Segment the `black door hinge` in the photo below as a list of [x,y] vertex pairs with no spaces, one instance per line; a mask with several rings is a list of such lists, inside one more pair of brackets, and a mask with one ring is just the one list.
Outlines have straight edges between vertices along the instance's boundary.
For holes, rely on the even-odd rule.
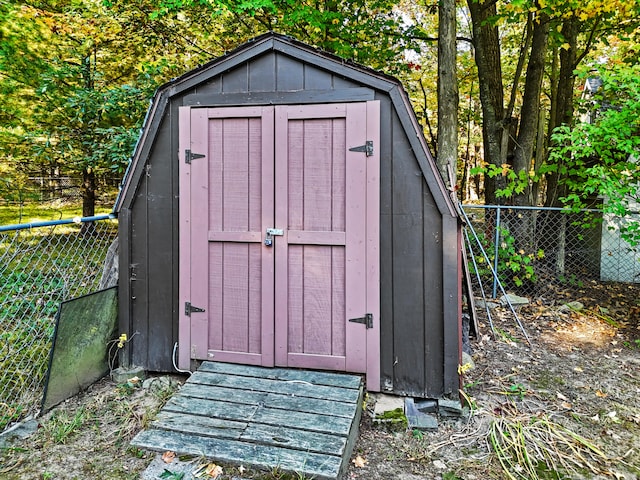
[[350,322],[356,323],[360,323],[365,325],[367,329],[369,329],[373,328],[373,316],[371,313],[367,313],[364,317],[353,318],[348,320]]
[[366,141],[365,145],[358,146],[350,148],[349,151],[356,152],[363,152],[365,153],[367,157],[372,156],[373,156],[374,152],[374,150],[373,141],[367,140],[369,141]]
[[185,302],[185,314],[186,316],[190,316],[192,312],[198,313],[199,312],[205,312],[205,309],[193,306],[190,302]]
[[192,160],[202,158],[206,157],[205,156],[204,154],[195,153],[190,150],[191,149],[186,149],[185,152],[185,163],[190,164]]

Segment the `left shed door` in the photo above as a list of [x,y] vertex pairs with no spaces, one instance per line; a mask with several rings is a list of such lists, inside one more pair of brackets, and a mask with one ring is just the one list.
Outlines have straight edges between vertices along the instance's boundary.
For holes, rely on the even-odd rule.
[[180,305],[185,308],[180,313],[180,345],[188,345],[190,349],[180,348],[179,364],[184,368],[189,366],[190,358],[207,359],[267,366],[274,366],[274,317],[274,258],[272,249],[262,250],[262,233],[274,222],[274,160],[273,156],[274,130],[273,107],[206,108],[181,107],[180,115],[180,191],[191,193],[180,198]]

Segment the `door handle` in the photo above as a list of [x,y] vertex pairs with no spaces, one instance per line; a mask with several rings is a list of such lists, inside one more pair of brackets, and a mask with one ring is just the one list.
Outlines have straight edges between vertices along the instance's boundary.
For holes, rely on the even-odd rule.
[[272,246],[273,244],[273,237],[276,236],[283,236],[284,234],[284,230],[282,229],[268,228],[266,230],[266,234],[264,242],[265,246]]

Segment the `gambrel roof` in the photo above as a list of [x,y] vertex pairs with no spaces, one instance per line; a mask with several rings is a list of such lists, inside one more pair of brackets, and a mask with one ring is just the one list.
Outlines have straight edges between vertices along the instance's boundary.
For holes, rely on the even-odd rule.
[[[407,95],[400,82],[393,77],[306,45],[289,37],[274,33],[268,33],[253,39],[231,52],[164,84],[155,93],[129,166],[123,180],[121,190],[114,207],[115,212],[131,207],[154,144],[159,133],[160,125],[174,97],[181,96],[184,104],[214,105],[224,95],[226,104],[246,105],[298,103],[300,99],[296,90],[279,89],[272,91],[251,91],[223,93],[211,97],[209,103],[205,94],[190,99],[190,91],[196,91],[199,86],[210,83],[216,78],[264,55],[274,52],[349,80],[353,83],[359,84],[364,88],[337,88],[329,92],[318,90],[316,101],[320,103],[332,101],[350,102],[371,99],[371,91],[389,96],[396,111],[421,170],[441,214],[453,216],[457,215],[451,192],[447,190],[428,147]],[[305,101],[309,102],[309,89],[306,89]]]

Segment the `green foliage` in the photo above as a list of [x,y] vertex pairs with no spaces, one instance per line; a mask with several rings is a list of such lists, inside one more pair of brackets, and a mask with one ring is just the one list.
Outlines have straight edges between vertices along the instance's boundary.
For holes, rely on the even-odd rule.
[[[535,268],[535,262],[544,258],[544,251],[538,248],[533,251],[527,251],[517,247],[515,238],[510,232],[508,228],[500,226],[498,230],[499,238],[497,272],[499,278],[503,284],[509,285],[512,284],[517,287],[521,287],[527,283],[537,283],[537,278]],[[492,266],[494,265],[495,257],[494,238],[489,238],[480,231],[478,237],[488,255]],[[491,269],[486,264],[486,260],[484,256],[478,255],[476,261],[481,276],[492,276]]]
[[409,70],[403,56],[406,50],[420,50],[412,38],[422,36],[419,25],[406,25],[402,16],[393,8],[398,4],[393,0],[361,0],[351,1],[333,0],[325,2],[278,0],[214,0],[208,3],[195,0],[160,0],[152,14],[153,18],[183,14],[202,10],[225,24],[226,28],[234,31],[236,45],[249,38],[261,33],[272,31],[287,34],[347,59],[352,59],[377,69],[396,73]]
[[[640,65],[620,65],[601,70],[596,73],[591,71],[583,73],[583,78],[601,78],[602,85],[593,97],[584,100],[580,108],[587,120],[572,127],[565,125],[556,128],[552,137],[555,145],[550,152],[550,169],[563,174],[569,193],[562,200],[574,210],[586,207],[596,197],[606,198],[602,210],[622,217],[636,209],[640,201],[639,189],[640,179]],[[640,226],[636,223],[631,223],[620,233],[633,247],[640,242]]]

